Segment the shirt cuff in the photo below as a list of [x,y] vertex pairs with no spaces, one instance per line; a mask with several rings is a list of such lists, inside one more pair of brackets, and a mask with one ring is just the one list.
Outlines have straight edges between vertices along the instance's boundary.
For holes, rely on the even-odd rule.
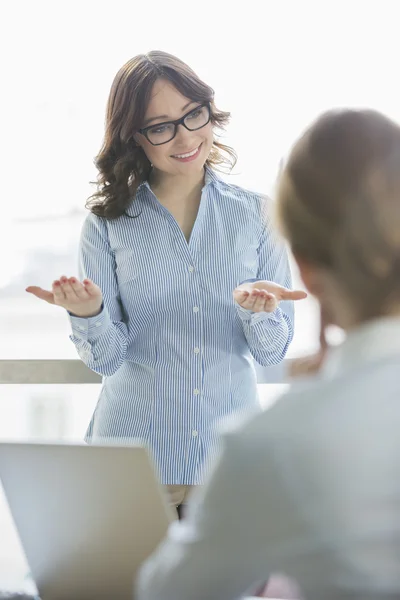
[[251,325],[261,322],[265,322],[267,321],[273,325],[279,325],[282,321],[283,316],[280,308],[278,307],[272,312],[254,312],[250,310],[244,308],[236,303],[236,309],[239,316],[242,321],[247,323]]
[[104,334],[111,324],[111,320],[107,308],[103,305],[102,311],[97,315],[93,317],[87,318],[76,317],[69,313],[69,316],[74,337],[81,340],[88,341],[94,340]]

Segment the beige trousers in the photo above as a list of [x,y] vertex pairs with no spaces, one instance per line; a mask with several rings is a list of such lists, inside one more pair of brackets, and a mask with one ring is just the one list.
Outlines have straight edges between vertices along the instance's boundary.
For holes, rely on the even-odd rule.
[[167,494],[170,504],[176,508],[177,507],[182,504],[187,504],[187,499],[191,492],[195,486],[191,485],[165,485],[164,488]]

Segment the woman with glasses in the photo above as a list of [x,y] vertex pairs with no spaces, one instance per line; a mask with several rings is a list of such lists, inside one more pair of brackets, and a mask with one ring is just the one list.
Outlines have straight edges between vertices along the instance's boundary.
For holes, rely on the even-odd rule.
[[218,140],[217,133],[228,121],[229,113],[216,109],[213,92],[184,62],[162,51],[134,57],[116,75],[109,98],[104,142],[96,162],[99,172],[98,189],[88,202],[90,212],[83,227],[80,245],[80,278],[63,276],[54,282],[50,292],[33,287],[27,289],[38,297],[65,308],[70,313],[72,340],[86,366],[103,376],[102,390],[85,439],[89,442],[141,440],[149,446],[174,506],[183,504],[191,487],[201,483],[204,465],[217,448],[217,425],[224,417],[259,410],[256,379],[251,358],[263,365],[274,365],[283,359],[293,336],[293,301],[306,295],[290,290],[291,280],[285,249],[270,228],[268,199],[220,180],[215,171],[221,165],[233,166],[236,154]]

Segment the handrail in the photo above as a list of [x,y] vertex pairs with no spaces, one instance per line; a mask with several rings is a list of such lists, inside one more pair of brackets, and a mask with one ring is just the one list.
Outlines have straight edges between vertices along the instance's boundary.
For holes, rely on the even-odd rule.
[[[35,360],[27,359],[14,359],[0,360],[0,384],[101,384],[101,376],[93,372],[80,360],[68,359],[39,359]],[[280,384],[287,383],[286,373],[290,359],[286,359],[281,364],[268,367],[261,367],[256,364],[256,370],[258,383],[263,384]]]

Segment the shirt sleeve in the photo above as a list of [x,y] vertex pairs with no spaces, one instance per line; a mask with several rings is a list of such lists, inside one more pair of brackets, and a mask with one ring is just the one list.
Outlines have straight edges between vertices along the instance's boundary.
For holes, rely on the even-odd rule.
[[81,279],[89,278],[100,287],[103,295],[103,305],[100,314],[90,318],[81,318],[69,314],[72,330],[70,338],[74,344],[82,361],[92,370],[104,376],[112,375],[117,371],[125,359],[128,341],[128,329],[123,317],[123,312],[120,300],[116,272],[115,258],[109,244],[106,224],[104,220],[90,213],[83,226],[79,248],[79,275]]
[[[248,451],[248,444],[242,445],[236,436],[224,435],[221,455],[209,479],[204,488],[196,490],[184,519],[173,523],[170,527],[166,539],[142,567],[137,578],[137,600],[202,600],[207,599],[230,600],[241,597],[243,593],[252,594],[268,577],[269,553],[265,543],[270,544],[271,556],[276,537],[272,531],[276,526],[274,511],[279,491],[271,479],[271,493],[266,496],[257,493],[257,473],[262,473],[262,480],[269,474],[268,461],[262,461],[261,471],[254,465],[253,450]],[[271,519],[271,540],[269,543],[264,524],[260,529],[259,517],[264,520]]]
[[[237,313],[242,323],[244,332],[251,354],[260,365],[267,366],[280,363],[285,356],[294,334],[294,306],[292,301],[282,301],[273,313],[254,313],[236,304]],[[263,226],[258,251],[259,262],[257,278],[242,283],[248,283],[262,280],[271,281],[288,288],[292,288],[292,280],[287,251],[284,243],[273,226],[271,215],[272,207],[272,201],[267,198],[263,198],[261,208],[261,221]]]

